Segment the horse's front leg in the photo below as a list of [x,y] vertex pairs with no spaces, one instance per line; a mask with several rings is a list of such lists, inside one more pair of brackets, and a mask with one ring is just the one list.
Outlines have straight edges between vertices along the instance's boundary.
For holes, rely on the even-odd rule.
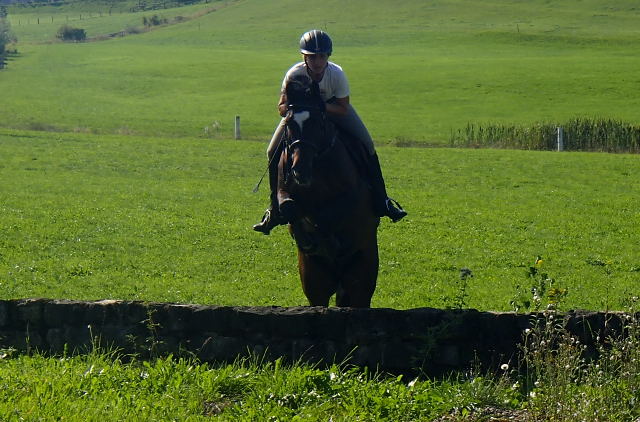
[[328,266],[320,262],[317,256],[309,255],[300,250],[298,252],[298,265],[303,291],[311,306],[321,306],[328,307],[330,298],[336,291],[337,287],[337,283],[333,274],[328,270]]
[[371,305],[371,300],[376,287],[379,263],[377,244],[373,243],[362,249],[356,256],[351,263],[345,269],[340,278],[340,285],[337,291],[336,300],[336,305],[340,307],[350,307],[369,308]]

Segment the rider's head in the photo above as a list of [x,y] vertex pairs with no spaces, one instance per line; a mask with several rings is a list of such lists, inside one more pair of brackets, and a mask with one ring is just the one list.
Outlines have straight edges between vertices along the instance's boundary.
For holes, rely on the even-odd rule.
[[321,30],[311,30],[302,35],[300,42],[300,52],[305,55],[325,54],[330,57],[332,50],[332,41],[328,34]]

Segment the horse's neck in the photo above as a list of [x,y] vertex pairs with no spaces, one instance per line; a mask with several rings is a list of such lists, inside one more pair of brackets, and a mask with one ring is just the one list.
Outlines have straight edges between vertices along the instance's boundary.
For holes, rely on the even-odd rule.
[[347,191],[356,188],[360,181],[360,175],[355,164],[352,159],[349,152],[346,147],[343,140],[336,138],[334,146],[328,151],[326,155],[321,158],[318,163],[319,170],[325,173],[324,179],[326,184],[332,187],[336,190],[343,191]]

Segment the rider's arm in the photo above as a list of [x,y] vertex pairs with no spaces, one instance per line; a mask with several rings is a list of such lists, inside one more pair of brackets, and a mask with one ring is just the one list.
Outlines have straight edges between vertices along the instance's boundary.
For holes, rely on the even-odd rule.
[[[325,103],[327,113],[342,116],[346,115],[348,113],[348,109],[350,97],[348,96],[343,98],[333,98]],[[288,111],[286,95],[281,93],[280,99],[278,104],[278,108],[279,114],[283,117],[285,117]]]
[[329,100],[326,104],[326,109],[327,113],[342,116],[346,115],[348,112],[349,100],[349,96],[342,98],[333,98]]
[[278,105],[278,111],[281,116],[284,117],[286,116],[288,109],[287,105],[286,94],[282,93],[280,97]]

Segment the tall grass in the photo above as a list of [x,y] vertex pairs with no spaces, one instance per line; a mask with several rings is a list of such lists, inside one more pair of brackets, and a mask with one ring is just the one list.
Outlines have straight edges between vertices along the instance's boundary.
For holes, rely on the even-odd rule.
[[558,128],[562,128],[564,150],[577,151],[620,152],[636,153],[640,152],[640,125],[620,121],[615,119],[599,118],[575,118],[562,123],[539,123],[528,126],[507,125],[499,124],[476,124],[470,123],[463,129],[458,130],[452,133],[450,141],[452,146],[509,148],[533,150],[554,150],[558,148]]
[[[605,338],[595,337],[599,344],[596,350],[590,350],[574,335],[565,330],[565,320],[551,308],[545,311],[543,315],[525,335],[524,352],[524,362],[527,372],[525,377],[528,415],[531,421],[571,421],[606,422],[619,421],[624,422],[637,421],[640,414],[638,403],[640,399],[640,314],[631,309],[623,318],[623,334]],[[638,297],[633,297],[632,302],[637,304]]]

